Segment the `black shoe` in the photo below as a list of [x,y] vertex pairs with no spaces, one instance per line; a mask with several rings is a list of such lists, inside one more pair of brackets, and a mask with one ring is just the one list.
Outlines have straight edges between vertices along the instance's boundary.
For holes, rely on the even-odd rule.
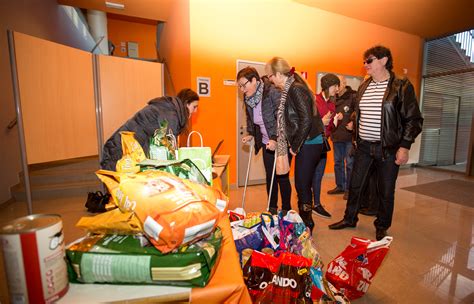
[[335,188],[328,191],[327,190],[327,194],[333,195],[338,194],[344,194],[345,192],[344,190],[338,187],[335,187]]
[[330,228],[328,229],[337,230],[348,228],[352,228],[356,227],[356,223],[352,224],[348,222],[347,223],[344,219],[340,221],[327,226]]
[[387,237],[387,230],[385,229],[376,229],[376,240],[378,241],[382,240],[386,235]]
[[331,218],[331,214],[326,211],[322,205],[317,205],[312,208],[312,211],[314,214],[324,218]]
[[101,213],[106,211],[105,207],[108,203],[111,196],[111,195],[107,193],[104,195],[101,191],[97,191],[95,192],[90,192],[89,191],[87,200],[85,206],[86,207],[88,212],[95,213]]
[[345,191],[343,197],[344,200],[348,200],[348,198],[349,192],[347,191]]
[[376,216],[377,214],[377,212],[375,211],[373,211],[368,208],[361,208],[360,210],[359,208],[359,213],[367,216]]
[[307,204],[303,204],[299,209],[299,214],[302,219],[304,224],[308,227],[312,235],[312,231],[314,227],[314,222],[312,218],[311,205]]
[[278,212],[277,208],[273,207],[269,207],[269,210],[268,211],[273,215],[277,215],[278,213]]

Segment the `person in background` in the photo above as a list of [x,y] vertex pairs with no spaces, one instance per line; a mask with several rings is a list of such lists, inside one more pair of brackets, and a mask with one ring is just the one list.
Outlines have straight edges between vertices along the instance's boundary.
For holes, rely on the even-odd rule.
[[356,92],[349,86],[347,86],[346,78],[340,74],[338,77],[340,81],[339,91],[336,100],[335,109],[337,120],[331,134],[331,139],[333,143],[335,181],[337,186],[326,193],[331,195],[338,194],[344,194],[343,199],[347,200],[353,161],[353,157],[351,156],[352,144],[352,131],[347,129],[347,124],[350,122],[351,116],[354,110],[356,99]]
[[378,184],[379,206],[374,224],[376,228],[376,239],[380,240],[387,235],[387,229],[391,226],[394,207],[394,201],[395,187],[400,165],[406,164],[409,158],[409,149],[422,129],[423,119],[419,109],[413,86],[407,78],[399,78],[392,72],[393,62],[391,51],[383,46],[376,46],[364,51],[364,66],[370,77],[360,85],[357,95],[355,137],[357,141],[348,199],[344,216],[342,220],[328,226],[332,229],[342,229],[356,226],[358,219],[357,215],[360,208],[360,198],[361,192],[371,168],[375,168]]
[[142,147],[147,156],[149,153],[149,143],[150,139],[154,134],[155,130],[159,128],[162,121],[166,120],[170,129],[176,137],[185,129],[192,114],[197,111],[199,100],[198,94],[191,89],[187,88],[180,91],[176,97],[172,97],[166,96],[153,99],[144,108],[139,111],[123,125],[113,133],[113,135],[104,143],[102,159],[99,166],[103,169],[115,171],[117,161],[122,158],[121,131],[130,131],[135,132],[135,137]]
[[314,224],[312,217],[312,179],[314,171],[319,162],[322,149],[322,134],[324,130],[323,122],[315,106],[314,95],[310,88],[304,80],[286,60],[280,57],[274,57],[265,65],[265,70],[269,78],[276,86],[282,90],[281,99],[277,113],[277,132],[278,136],[277,141],[277,157],[282,157],[289,151],[295,158],[295,187],[297,192],[299,213],[306,226],[312,231]]
[[[321,77],[321,85],[322,91],[316,95],[316,103],[318,111],[325,122],[325,135],[327,139],[330,136],[334,127],[334,123],[333,120],[336,114],[335,101],[336,95],[339,89],[340,81],[336,75],[329,73]],[[313,213],[324,218],[330,218],[331,214],[322,206],[320,197],[322,180],[326,166],[327,158],[327,151],[323,151],[321,158],[314,172],[312,184],[314,199]]]
[[[246,112],[247,129],[248,135],[242,138],[243,143],[248,142],[255,138],[254,144],[256,155],[262,147],[263,159],[266,175],[266,184],[267,194],[270,195],[270,189],[274,167],[275,152],[277,141],[277,124],[276,115],[281,96],[279,90],[265,77],[260,78],[255,68],[251,67],[246,67],[239,71],[237,75],[237,84],[243,95]],[[272,188],[269,209],[270,213],[277,214],[278,188],[280,190],[282,205],[282,211],[285,215],[291,208],[291,186],[289,178],[289,173],[282,175],[275,175],[275,181]]]

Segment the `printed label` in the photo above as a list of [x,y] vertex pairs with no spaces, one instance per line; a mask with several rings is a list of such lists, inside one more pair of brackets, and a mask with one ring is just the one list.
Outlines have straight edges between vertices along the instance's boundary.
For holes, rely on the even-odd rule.
[[81,274],[85,282],[91,282],[142,283],[151,283],[150,264],[151,256],[126,255],[90,254],[85,253],[82,257],[81,264]]

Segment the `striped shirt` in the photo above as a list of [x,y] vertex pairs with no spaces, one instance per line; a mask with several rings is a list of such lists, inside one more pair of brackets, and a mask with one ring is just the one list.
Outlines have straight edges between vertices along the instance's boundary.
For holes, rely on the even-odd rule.
[[359,133],[359,137],[364,140],[371,141],[380,141],[381,137],[381,126],[382,104],[383,99],[388,83],[388,79],[381,82],[376,82],[372,81],[368,86],[361,99],[359,105],[360,110]]

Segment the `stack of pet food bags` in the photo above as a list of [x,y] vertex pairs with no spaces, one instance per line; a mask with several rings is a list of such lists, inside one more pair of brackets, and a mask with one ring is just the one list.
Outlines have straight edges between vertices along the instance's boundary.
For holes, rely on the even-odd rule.
[[186,170],[191,164],[174,163],[170,165],[152,166],[167,170],[150,170],[150,164],[146,165],[147,171],[137,172],[136,164],[144,160],[143,150],[130,132],[122,135],[124,156],[117,166],[122,172],[99,170],[96,174],[106,185],[116,208],[93,217],[83,217],[76,225],[88,231],[88,235],[67,247],[66,254],[68,259],[70,280],[74,282],[87,283],[152,284],[182,286],[205,286],[211,277],[219,260],[223,238],[218,223],[221,218],[227,214],[228,199],[222,192],[207,185],[177,176],[196,175],[190,170]]
[[229,211],[233,235],[236,247],[240,254],[245,282],[254,303],[350,303],[345,297],[337,292],[335,288],[323,278],[322,268],[323,264],[319,254],[315,248],[309,229],[307,229],[298,213],[292,210],[286,214],[272,215],[268,213],[254,213],[246,214],[242,209],[233,211]]

